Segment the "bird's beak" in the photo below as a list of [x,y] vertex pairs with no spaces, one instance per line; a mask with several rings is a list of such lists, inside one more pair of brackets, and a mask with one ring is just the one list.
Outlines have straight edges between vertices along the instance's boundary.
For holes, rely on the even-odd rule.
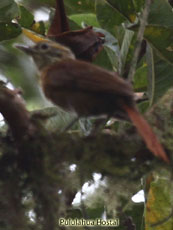
[[35,51],[32,47],[20,45],[16,44],[18,45],[15,45],[15,47],[21,50],[25,53],[29,55],[33,55],[35,52]]

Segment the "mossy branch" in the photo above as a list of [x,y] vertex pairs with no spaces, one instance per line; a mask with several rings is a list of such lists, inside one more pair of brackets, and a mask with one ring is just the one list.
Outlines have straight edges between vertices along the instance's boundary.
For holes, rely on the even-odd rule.
[[[9,203],[8,194],[1,198],[5,200],[7,205],[6,210],[12,205],[18,207],[18,213],[20,214],[28,210],[28,204],[22,203],[24,197],[31,196],[32,205],[29,206],[29,209],[33,209],[36,215],[35,223],[31,223],[36,226],[41,226],[43,230],[46,228],[42,226],[50,226],[52,230],[57,228],[57,220],[58,216],[66,216],[67,206],[69,209],[69,198],[65,196],[73,197],[77,190],[80,189],[79,175],[82,171],[82,177],[84,182],[90,180],[94,172],[101,173],[103,176],[116,178],[120,181],[126,181],[126,183],[139,181],[140,178],[145,175],[151,170],[162,167],[168,167],[165,163],[153,157],[137,133],[134,127],[125,128],[120,132],[116,133],[110,130],[105,130],[96,136],[88,137],[81,136],[79,133],[68,133],[60,134],[60,132],[53,132],[45,127],[45,122],[41,122],[42,116],[31,116],[26,109],[22,100],[16,93],[16,91],[10,90],[3,86],[0,89],[0,110],[8,124],[12,134],[11,138],[7,133],[2,139],[0,163],[1,174],[0,175],[0,182],[3,187],[15,180],[16,189],[20,195],[16,202],[12,204]],[[173,144],[171,145],[173,134],[171,126],[172,118],[172,109],[171,98],[173,94],[171,89],[160,102],[147,115],[153,125],[156,134],[158,134],[168,153],[171,153]],[[31,224],[28,218],[23,217],[21,226],[24,230]],[[73,173],[69,171],[70,164],[76,164],[78,169]],[[12,221],[15,229],[19,228],[19,222],[15,217]],[[4,217],[4,221],[11,225],[11,218]],[[56,191],[62,191],[61,195]]]

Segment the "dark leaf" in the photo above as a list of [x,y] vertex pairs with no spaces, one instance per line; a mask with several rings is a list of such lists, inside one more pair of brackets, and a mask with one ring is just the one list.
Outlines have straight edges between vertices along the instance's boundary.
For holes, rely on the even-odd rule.
[[18,7],[14,0],[1,0],[0,3],[0,22],[11,22],[11,20],[20,16],[19,8]]
[[172,9],[170,5],[167,1],[168,0],[156,0],[158,1],[153,1],[152,5],[151,3],[150,15],[149,13],[148,23],[154,25],[171,26],[172,28],[173,24],[172,22],[173,20],[173,14]]
[[132,0],[115,1],[113,0],[107,0],[107,1],[114,9],[115,10],[121,15],[130,21],[130,22],[134,22],[136,18],[136,12],[134,4]]
[[0,23],[0,32],[1,30],[0,37],[0,41],[7,40],[17,37],[22,31],[20,26],[18,24],[14,23]]
[[151,47],[148,46],[147,53],[148,74],[148,78],[149,82],[148,87],[148,92],[150,101],[150,105],[151,105],[159,100],[158,99],[164,95],[169,88],[173,86],[173,76],[172,78],[173,72],[173,65],[170,64],[164,60],[160,59],[153,51]]
[[97,0],[96,3],[96,12],[97,18],[99,23],[102,27],[103,28],[108,30],[114,34],[114,27],[117,25],[119,25],[126,20],[126,18],[104,0]]
[[112,70],[112,65],[107,52],[104,48],[102,51],[102,52],[99,53],[94,61],[94,65],[95,64],[109,70]]
[[67,13],[68,15],[76,13],[94,13],[95,11],[95,1],[93,0],[72,0],[74,1],[69,0],[65,0],[65,3],[64,1],[67,11]]
[[91,61],[95,56],[102,48],[103,40],[104,35],[93,31],[92,27],[87,27],[87,28],[76,31],[72,31],[63,33],[58,36],[53,36],[49,37],[52,38],[56,41],[71,48],[72,52],[73,51],[77,58],[89,61]]
[[20,18],[18,19],[18,23],[23,27],[30,29],[30,28],[32,25],[34,21],[34,16],[29,12],[31,11],[28,11],[25,7],[21,6],[20,7]]

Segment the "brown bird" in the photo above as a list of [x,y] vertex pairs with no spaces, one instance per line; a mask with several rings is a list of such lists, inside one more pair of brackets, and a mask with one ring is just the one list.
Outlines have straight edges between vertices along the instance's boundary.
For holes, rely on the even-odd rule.
[[78,117],[82,117],[103,116],[119,118],[126,120],[131,120],[136,127],[139,133],[143,138],[149,150],[156,156],[161,157],[167,164],[169,160],[163,148],[150,126],[138,111],[135,104],[133,91],[129,83],[119,77],[117,73],[111,72],[87,62],[76,60],[71,50],[57,43],[50,41],[41,41],[31,47],[19,46],[15,46],[28,54],[32,56],[41,74],[41,82],[43,90],[47,98],[51,100],[55,104],[59,106],[63,109],[70,112],[75,112]]

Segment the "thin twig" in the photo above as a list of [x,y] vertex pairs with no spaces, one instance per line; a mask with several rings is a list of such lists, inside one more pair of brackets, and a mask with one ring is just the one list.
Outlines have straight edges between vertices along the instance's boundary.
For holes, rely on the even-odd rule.
[[152,0],[146,0],[144,9],[140,19],[140,25],[139,30],[137,36],[136,45],[134,53],[131,64],[131,67],[129,71],[128,78],[129,81],[132,82],[134,77],[135,72],[138,58],[142,42],[145,29],[146,25],[147,25],[147,21],[150,9],[150,6],[152,2]]

